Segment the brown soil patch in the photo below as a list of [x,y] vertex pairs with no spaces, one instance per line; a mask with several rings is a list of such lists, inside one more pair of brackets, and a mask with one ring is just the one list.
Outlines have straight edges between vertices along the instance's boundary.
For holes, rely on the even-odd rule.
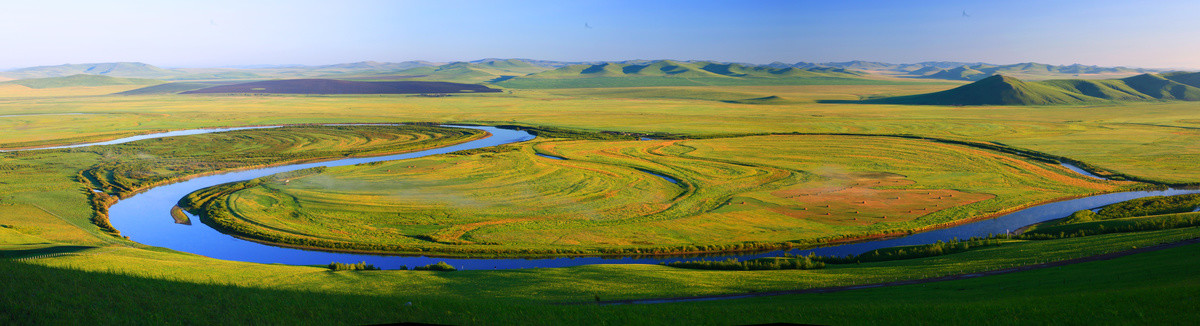
[[781,190],[770,193],[775,196],[795,200],[795,205],[772,207],[772,211],[796,218],[834,225],[867,225],[884,222],[896,222],[909,221],[945,209],[969,204],[996,197],[990,194],[969,193],[947,189],[885,189],[889,187],[910,185],[914,182],[900,175],[880,173],[859,173],[830,176],[837,180],[843,180],[842,185],[833,185],[811,188]]

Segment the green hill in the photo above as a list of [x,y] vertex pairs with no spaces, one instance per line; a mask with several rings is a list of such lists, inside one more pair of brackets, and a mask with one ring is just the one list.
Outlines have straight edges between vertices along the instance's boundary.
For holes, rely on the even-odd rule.
[[1165,78],[1179,83],[1194,87],[1200,87],[1200,72],[1171,72],[1159,75]]
[[947,70],[942,70],[932,73],[924,75],[923,78],[956,80],[980,80],[992,75],[966,66],[959,67]]
[[440,81],[464,83],[477,83],[525,75],[532,73],[545,71],[549,68],[536,65],[517,59],[509,59],[507,60],[492,60],[475,63],[463,62],[455,62],[439,66],[419,67],[390,73],[386,75],[409,76],[406,80],[435,81]]
[[1120,79],[1139,92],[1158,99],[1194,101],[1200,100],[1200,88],[1193,87],[1176,82],[1157,75],[1146,74]]
[[1104,99],[1121,101],[1126,100],[1151,100],[1156,98],[1139,92],[1120,80],[1046,80],[1038,83],[1050,86],[1069,92],[1086,95],[1100,99]]
[[477,63],[473,63],[472,65],[478,68],[496,70],[505,73],[512,73],[522,75],[533,73],[536,73],[548,70],[548,68],[543,66],[535,65],[525,61],[517,59],[506,59],[504,60],[497,60],[485,61]]
[[660,60],[643,63],[610,63],[573,65],[496,82],[497,85],[513,88],[570,88],[615,87],[676,86],[728,86],[751,85],[798,85],[821,84],[885,84],[890,82],[861,78],[865,73],[830,67],[805,68],[745,65],[733,63],[701,62],[683,62],[671,60]]
[[1055,78],[1108,78],[1130,76],[1137,74],[1150,72],[1152,70],[1120,67],[1110,67],[1088,66],[1077,64],[1061,66],[1029,62],[1007,65],[993,65],[980,63],[964,65],[941,72],[931,73],[929,67],[933,67],[935,63],[929,63],[922,68],[905,73],[915,77],[940,79],[973,81],[982,79],[992,75],[1000,74],[1012,77],[1041,80]]
[[[1200,101],[1200,88],[1187,85],[1157,75],[1144,74],[1121,79],[1093,80],[1051,80],[1036,82],[1027,82],[1001,75],[995,75],[967,85],[944,91],[924,94],[868,100],[863,102],[872,103],[934,105],[1046,105],[1114,101],[1177,100],[1192,101]],[[1183,74],[1170,75],[1170,77],[1191,82],[1193,77]]]
[[943,71],[943,69],[933,66],[924,66],[920,68],[909,72],[909,74],[913,75],[926,76]]
[[1037,105],[1066,104],[1097,100],[1096,98],[1076,93],[1068,92],[1061,89],[1041,84],[1021,81],[1014,78],[998,75],[994,75],[970,84],[944,91],[926,94],[887,98],[867,101],[873,103],[938,105]]
[[5,84],[20,85],[37,89],[88,86],[134,85],[154,85],[164,83],[163,81],[150,79],[122,78],[99,75],[78,74],[73,76],[61,77],[22,79],[5,82],[0,83]]

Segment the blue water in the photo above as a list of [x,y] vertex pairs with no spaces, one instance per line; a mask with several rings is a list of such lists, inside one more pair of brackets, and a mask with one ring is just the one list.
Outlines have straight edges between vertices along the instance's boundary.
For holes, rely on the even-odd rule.
[[1073,171],[1082,175],[1101,180],[1110,180],[1105,178],[1104,178],[1089,172],[1075,165],[1068,163],[1059,163],[1063,166]]
[[[531,140],[535,137],[527,132],[487,127],[461,126],[490,132],[491,137],[448,147],[411,153],[367,158],[353,158],[322,162],[290,165],[200,177],[177,183],[154,188],[121,201],[110,207],[110,221],[124,235],[137,242],[225,260],[300,265],[321,265],[333,262],[366,262],[385,269],[425,265],[443,261],[461,269],[506,269],[563,267],[596,264],[652,264],[683,260],[677,257],[588,257],[531,259],[445,258],[422,256],[393,256],[328,252],[278,247],[239,239],[216,231],[201,223],[190,225],[175,224],[169,212],[179,199],[196,190],[224,183],[247,180],[279,173],[322,166],[330,167],[406,159]],[[1106,194],[1036,206],[995,218],[949,228],[930,231],[897,238],[801,250],[786,251],[794,254],[838,255],[857,254],[880,248],[931,243],[956,238],[980,237],[992,234],[1003,234],[1028,225],[1068,216],[1075,211],[1095,208],[1140,197],[1196,193],[1200,190],[1173,190],[1143,191]],[[742,260],[782,255],[785,251],[762,252],[764,253],[715,255],[704,259],[738,258]]]
[[636,169],[644,173],[646,173],[663,179],[676,184],[680,183],[680,181],[679,180],[672,177],[642,169]]

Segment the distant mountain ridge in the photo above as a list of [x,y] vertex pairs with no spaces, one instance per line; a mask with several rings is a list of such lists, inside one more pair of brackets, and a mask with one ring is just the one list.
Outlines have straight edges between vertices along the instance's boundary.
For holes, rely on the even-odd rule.
[[115,77],[146,78],[162,78],[172,76],[176,72],[139,62],[117,62],[111,63],[69,64],[50,66],[33,67],[17,69],[0,73],[0,76],[16,79],[59,77],[84,74],[91,75],[99,75]]
[[[804,62],[791,63],[777,62],[763,65],[732,62],[697,60],[646,60],[642,59],[615,61],[555,61],[549,60],[488,58],[474,61],[442,63],[426,61],[385,62],[369,61],[312,66],[302,65],[254,65],[235,68],[163,68],[137,62],[96,63],[30,67],[0,72],[0,78],[22,79],[60,77],[83,74],[130,78],[142,78],[178,81],[225,80],[252,80],[294,78],[383,79],[402,79],[463,82],[497,82],[544,72],[553,75],[550,71],[575,66],[601,66],[605,65],[646,66],[665,61],[675,66],[704,64],[733,65],[742,73],[752,75],[772,69],[794,68],[812,72],[861,74],[863,72],[900,77],[972,81],[979,80],[995,74],[1002,74],[1025,79],[1100,78],[1122,77],[1157,71],[1153,69],[1088,66],[1079,64],[1059,66],[1034,63],[999,65],[976,62],[933,61],[905,64],[898,64],[857,60],[853,61],[820,63]],[[682,75],[672,73],[661,76],[696,76],[719,77],[702,72],[690,72]],[[611,75],[628,77],[641,75],[625,73]],[[738,77],[718,73],[726,77]]]
[[371,82],[325,79],[287,79],[214,86],[210,87],[185,91],[180,94],[246,94],[250,93],[259,94],[378,94],[465,93],[501,92],[501,90],[487,87],[482,85],[441,82],[409,81],[393,81]]
[[[1039,80],[1069,78],[1102,78],[1123,77],[1146,73],[1162,72],[1166,70],[1140,68],[1091,66],[1079,64],[1065,65],[1053,65],[1029,62],[1005,65],[975,62],[931,61],[908,64],[899,64],[865,61],[857,61],[816,63],[806,62],[799,62],[792,65],[794,67],[830,67],[863,71],[878,74],[917,78],[974,81],[980,80],[996,74],[1001,74],[1023,78]],[[771,65],[779,66],[779,62]]]
[[1161,75],[1144,74],[1118,79],[1091,80],[1069,79],[1038,81],[1024,81],[1011,77],[1000,75],[994,75],[969,84],[941,92],[870,100],[864,102],[871,103],[894,104],[941,105],[1041,105],[1074,104],[1115,101],[1142,101],[1161,100],[1200,101],[1200,73],[1170,73]]

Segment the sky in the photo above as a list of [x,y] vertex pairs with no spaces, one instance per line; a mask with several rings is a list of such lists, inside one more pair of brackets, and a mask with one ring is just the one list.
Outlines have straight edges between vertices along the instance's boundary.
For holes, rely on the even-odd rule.
[[328,64],[363,61],[462,61],[489,58],[524,58],[563,61],[589,61],[647,59],[711,60],[766,64],[777,61],[789,63],[862,60],[901,63],[928,61],[957,61],[1005,64],[1027,62],[1113,66],[1200,69],[1200,1],[1052,1],[851,1],[457,1],[449,0],[399,1],[249,1],[80,1],[6,1],[0,8],[0,68],[121,61],[142,62],[165,67],[210,67],[273,64]]

